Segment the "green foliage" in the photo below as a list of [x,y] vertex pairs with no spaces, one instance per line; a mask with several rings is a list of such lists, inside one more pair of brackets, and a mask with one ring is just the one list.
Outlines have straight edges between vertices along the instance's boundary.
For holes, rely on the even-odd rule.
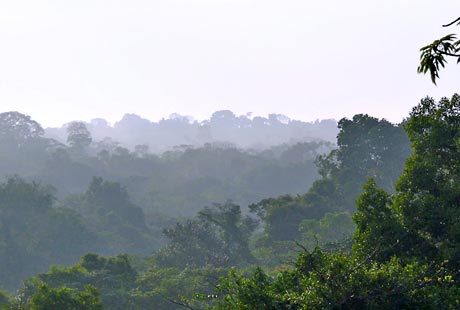
[[228,269],[214,268],[209,268],[187,269],[180,270],[176,268],[150,268],[147,272],[140,276],[137,281],[137,287],[133,294],[136,305],[141,309],[176,310],[184,309],[184,307],[190,307],[194,309],[204,309],[205,306],[213,304],[215,299],[214,290],[220,278],[228,273]]
[[243,309],[267,309],[265,310],[286,309],[287,304],[277,298],[278,297],[272,286],[273,280],[268,277],[262,270],[261,268],[256,268],[251,278],[245,278],[242,274],[232,270],[229,275],[225,278],[219,286],[218,293],[223,294],[215,308],[220,310]]
[[[329,241],[335,243],[337,239],[338,230],[334,231],[338,223],[331,224],[330,228],[326,228],[325,222],[333,218],[323,219],[323,225],[319,221],[328,213],[337,215],[343,212],[354,213],[356,209],[355,202],[362,192],[362,187],[368,178],[373,177],[380,186],[389,191],[394,192],[394,187],[399,176],[403,169],[405,160],[410,154],[411,150],[409,141],[401,125],[394,125],[384,119],[380,120],[366,115],[360,114],[354,116],[351,120],[344,118],[339,123],[340,131],[337,138],[338,149],[332,150],[328,155],[320,156],[317,160],[318,169],[322,178],[314,182],[306,194],[295,196],[287,195],[276,198],[265,199],[249,206],[250,210],[258,216],[263,222],[263,231],[255,245],[261,247],[271,247],[268,251],[272,255],[280,256],[286,253],[292,246],[292,240],[299,240],[303,237],[308,237],[302,241],[310,246],[316,237],[324,240],[317,240],[323,246]],[[351,236],[352,224],[348,219],[348,224],[343,223],[344,235]],[[342,237],[343,247],[347,247],[347,239]],[[337,244],[333,248],[342,246]]]
[[[163,231],[169,243],[156,252],[146,265],[139,258],[134,269],[133,258],[126,255],[105,257],[92,253],[87,254],[73,267],[55,267],[26,281],[15,298],[0,292],[0,309],[102,309],[102,303],[107,310],[175,309],[426,309],[460,309],[460,205],[460,95],[437,102],[427,97],[414,109],[404,124],[412,149],[401,126],[364,115],[356,115],[352,120],[342,119],[339,123],[338,148],[317,160],[320,177],[305,195],[285,195],[250,205],[250,211],[259,217],[260,222],[242,212],[238,204],[228,202],[201,209],[193,218],[182,221]],[[114,253],[126,250],[139,255],[149,252],[157,245],[142,209],[131,202],[127,186],[100,178],[93,178],[85,192],[62,201],[58,207],[54,205],[55,198],[50,188],[15,177],[0,185],[0,276],[8,289],[15,288],[23,277],[42,271],[50,262],[70,263],[74,257],[92,245],[100,252]],[[168,179],[178,181],[183,174],[187,180],[180,191],[188,195],[171,195],[171,199],[182,200],[201,191],[210,199],[221,197],[221,188],[228,182],[213,175],[221,173],[239,180],[239,186],[274,176],[281,171],[274,167],[241,178],[240,164],[256,166],[261,157],[270,162],[274,155],[264,154],[259,157],[232,150],[189,149],[156,159],[138,148],[139,157],[118,146],[113,152],[90,160],[87,154],[79,155],[86,166],[125,164],[121,169],[137,168],[140,176],[155,171],[160,175],[167,175],[161,165],[184,165]],[[308,146],[299,145],[287,151],[272,150],[292,168],[311,157]],[[65,167],[77,158],[74,152],[55,152],[57,165]],[[141,192],[153,186],[141,178],[133,178],[129,186]],[[287,258],[298,240],[295,264],[281,266],[277,260]],[[224,165],[212,161],[215,154],[232,159]],[[352,251],[349,237],[354,229]],[[253,264],[264,262],[266,270]],[[404,168],[402,164],[413,148]],[[395,189],[396,178],[403,171]]]
[[40,284],[38,287],[36,292],[22,305],[13,306],[13,309],[22,310],[60,310],[64,309],[69,310],[102,310],[103,306],[97,290],[94,286],[88,285],[81,291],[64,287],[53,288],[46,284]]
[[0,278],[7,289],[17,288],[22,280],[38,272],[46,270],[53,263],[70,263],[85,252],[91,250],[94,237],[82,223],[80,218],[74,212],[64,209],[53,209],[54,197],[50,189],[34,182],[28,182],[18,177],[8,178],[5,183],[0,184],[0,266]]
[[[386,261],[396,254],[394,250],[398,244],[400,239],[403,238],[404,231],[398,222],[397,218],[390,206],[391,202],[391,198],[389,194],[382,189],[378,188],[374,180],[370,179],[365,185],[363,194],[358,198],[357,205],[357,213],[353,216],[357,227],[354,238],[354,244],[353,249],[356,255],[364,259],[369,257],[378,259],[380,261]],[[374,255],[378,252],[378,256]]]
[[[460,232],[458,220],[460,216],[459,208],[460,198],[460,96],[456,94],[451,99],[443,98],[437,103],[432,98],[425,98],[412,110],[410,119],[407,123],[406,128],[414,149],[414,153],[408,160],[404,172],[399,181],[395,201],[395,208],[400,216],[402,222],[407,229],[433,248],[435,252],[428,255],[428,259],[440,261],[448,260],[453,269],[457,269],[460,264]],[[414,243],[414,247],[420,247]]]
[[357,114],[351,120],[344,118],[338,124],[340,131],[337,137],[338,149],[332,151],[326,156],[320,156],[317,163],[319,171],[323,178],[315,182],[305,197],[310,204],[321,206],[321,209],[331,211],[348,211],[352,213],[355,211],[355,201],[362,192],[362,187],[368,178],[374,178],[378,184],[388,191],[393,192],[397,179],[403,170],[405,161],[411,152],[409,141],[401,125],[395,125],[383,119],[382,120],[362,114]]
[[313,252],[301,254],[294,269],[280,273],[273,277],[268,276],[259,267],[249,279],[235,271],[222,280],[218,290],[219,298],[218,304],[213,309],[225,310],[236,309],[413,309],[433,309],[437,308],[446,309],[456,309],[459,305],[460,290],[452,281],[452,277],[440,267],[434,272],[427,267],[416,263],[403,265],[396,259],[392,259],[386,263],[381,265],[358,260],[343,254],[328,254],[316,248]]
[[8,293],[4,292],[5,291],[0,290],[0,310],[7,310],[10,304],[9,296]]
[[[125,255],[120,255],[112,257],[104,257],[90,253],[83,256],[77,264],[71,267],[52,267],[49,272],[40,274],[26,281],[13,303],[11,310],[28,310],[36,309],[31,306],[34,302],[43,306],[37,309],[44,309],[52,303],[61,305],[66,303],[70,305],[75,303],[75,296],[81,292],[85,292],[87,287],[93,287],[92,291],[97,293],[105,309],[112,310],[135,310],[154,309],[163,310],[182,309],[184,305],[193,305],[194,309],[203,309],[214,302],[207,297],[214,294],[214,289],[220,277],[228,273],[228,269],[211,268],[187,269],[148,267],[142,274],[135,271],[132,265],[132,258]],[[61,309],[74,309],[69,307],[61,307]]]
[[336,213],[326,213],[324,217],[319,220],[313,219],[306,219],[301,222],[299,226],[299,229],[302,234],[302,242],[306,247],[312,248],[317,245],[324,247],[325,246],[335,244],[346,241],[353,233],[356,227],[352,219],[352,216],[347,212],[338,212]]
[[[412,112],[405,126],[414,150],[398,182],[395,195],[391,195],[378,186],[379,182],[369,179],[357,201],[357,213],[353,216],[357,227],[354,238],[353,252],[350,256],[340,253],[328,254],[318,248],[300,255],[295,268],[270,277],[259,269],[250,278],[234,272],[224,279],[219,289],[220,297],[216,309],[438,309],[455,309],[460,307],[460,288],[458,280],[459,256],[458,204],[460,200],[460,160],[460,96],[454,95],[451,99],[443,98],[438,104],[429,98],[424,99]],[[346,171],[348,176],[358,175],[360,180],[367,175],[373,165],[363,158],[359,163],[362,167],[355,166],[355,171],[344,169],[353,167],[352,162],[347,162],[349,151],[360,150],[355,144],[361,145],[357,136],[349,140],[343,140],[339,150],[333,152],[320,166],[323,177],[340,179]],[[306,234],[321,231],[321,222],[305,219],[300,227]],[[372,155],[368,159],[378,162],[382,156],[377,147],[371,147]],[[266,208],[256,210],[262,216],[267,216]],[[359,158],[359,153],[348,158]],[[380,177],[380,184],[385,184]],[[360,124],[359,120],[353,126]]]
[[339,120],[339,125],[340,131],[337,138],[337,142],[339,149],[333,154],[333,158],[328,160],[331,166],[335,161],[336,167],[330,173],[332,179],[335,179],[340,189],[341,197],[343,201],[341,207],[353,211],[354,209],[355,200],[361,192],[361,188],[368,178],[374,178],[378,184],[388,191],[393,192],[397,180],[403,169],[406,158],[410,155],[411,149],[406,134],[401,125],[394,125],[384,119],[380,120],[366,115],[359,114],[354,116],[352,120],[345,119]]
[[223,204],[214,204],[213,208],[205,208],[201,210],[194,220],[187,220],[181,223],[177,223],[173,228],[165,229],[164,233],[169,240],[169,244],[158,251],[154,256],[156,262],[159,266],[183,268],[239,266],[254,262],[254,258],[250,252],[248,241],[252,233],[256,227],[256,222],[249,217],[241,215],[240,207],[230,202]]
[[292,240],[298,238],[301,236],[298,229],[301,221],[305,218],[317,218],[316,210],[310,209],[301,196],[294,197],[289,195],[285,195],[277,198],[273,198],[265,199],[256,204],[249,205],[250,212],[257,214],[259,218],[263,221],[264,227],[264,238],[263,242],[265,245],[269,245],[274,242]]
[[24,213],[29,212],[36,213],[40,213],[50,209],[55,198],[52,193],[50,187],[45,187],[35,181],[30,183],[19,177],[15,176],[7,179],[6,182],[0,185],[0,203],[4,211],[11,215],[12,211],[20,210]]
[[40,274],[26,281],[23,288],[20,291],[21,300],[29,300],[38,293],[43,285],[55,289],[66,287],[68,291],[83,291],[89,285],[96,288],[102,302],[107,309],[116,310],[131,309],[132,299],[130,293],[134,288],[137,274],[130,264],[130,258],[126,255],[120,255],[113,257],[104,257],[94,254],[86,254],[75,266],[69,267],[52,267],[49,272]]
[[[430,74],[430,76],[433,83],[436,84],[436,81],[439,77],[439,70],[444,67],[447,62],[446,57],[451,57],[457,60],[457,64],[460,63],[460,40],[457,40],[457,36],[454,34],[449,34],[436,40],[432,43],[419,49],[421,53],[420,58],[420,64],[417,70],[419,74],[420,73],[426,74],[428,71]],[[457,25],[460,25],[460,18],[447,25],[444,25],[444,27],[450,26],[457,22]]]
[[107,181],[94,176],[85,193],[81,195],[75,195],[64,202],[63,205],[70,207],[82,216],[90,229],[98,235],[100,241],[99,252],[105,254],[114,255],[121,252],[127,252],[134,254],[147,255],[157,246],[156,241],[146,224],[143,210],[131,202],[127,190],[120,183]]
[[377,186],[374,180],[369,179],[364,187],[364,191],[357,201],[357,212],[354,216],[354,220],[357,226],[354,237],[353,251],[357,257],[373,261],[384,262],[388,261],[395,256],[410,262],[416,257],[424,261],[433,252],[433,248],[422,239],[418,235],[407,229],[401,221],[401,217],[395,208],[392,197],[382,189]]

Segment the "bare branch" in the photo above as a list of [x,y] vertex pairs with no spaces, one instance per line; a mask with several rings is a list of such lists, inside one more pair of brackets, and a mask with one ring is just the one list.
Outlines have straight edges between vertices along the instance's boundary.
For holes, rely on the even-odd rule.
[[458,18],[452,22],[448,24],[442,26],[444,27],[448,27],[452,25],[458,21],[460,21],[460,17]]

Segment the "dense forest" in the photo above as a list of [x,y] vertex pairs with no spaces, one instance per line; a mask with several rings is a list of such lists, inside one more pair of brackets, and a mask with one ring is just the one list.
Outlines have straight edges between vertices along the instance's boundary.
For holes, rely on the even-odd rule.
[[[448,62],[460,63],[460,34],[440,34],[428,24],[459,8],[450,3],[414,5],[402,2],[240,1],[90,1],[6,2],[0,4],[0,68],[0,101],[4,105],[0,115],[0,310],[275,310],[460,309],[460,99],[455,82],[447,88],[435,86]],[[439,37],[419,49],[418,74],[429,75],[431,81],[411,80],[412,51],[418,48],[422,35]],[[441,26],[444,30],[460,26],[460,17]],[[280,112],[299,118],[335,117],[309,122],[290,118]],[[174,111],[199,115],[200,119],[175,113],[166,118],[156,118]],[[441,99],[426,98],[410,103],[428,93]],[[233,111],[255,111],[237,116]],[[61,127],[46,127],[57,122],[59,117]]]
[[[333,143],[310,137],[307,141],[299,142],[288,141],[279,145],[258,149],[243,149],[224,141],[209,143],[199,146],[181,145],[159,154],[152,154],[146,144],[139,145],[132,150],[108,137],[96,140],[83,122],[74,122],[66,126],[66,136],[63,142],[49,137],[41,125],[28,116],[17,112],[0,113],[0,173],[4,178],[1,188],[3,238],[1,259],[12,264],[2,272],[1,283],[5,288],[14,289],[26,278],[38,272],[47,270],[53,264],[66,265],[76,263],[80,256],[92,251],[105,255],[115,255],[119,253],[146,256],[166,245],[168,238],[163,231],[178,222],[191,218],[204,207],[219,203],[242,205],[244,212],[248,213],[247,205],[257,202],[266,197],[304,193],[319,176],[315,164],[316,158],[336,147]],[[282,135],[283,129],[275,128],[272,133]]]
[[305,309],[318,308],[362,309],[417,308],[458,308],[460,298],[458,264],[458,181],[458,130],[460,123],[460,95],[438,101],[424,98],[400,125],[364,114],[339,120],[336,144],[319,140],[283,144],[263,149],[245,149],[222,143],[177,148],[158,154],[125,148],[105,149],[93,137],[83,122],[69,124],[65,143],[45,136],[42,127],[28,116],[16,112],[0,113],[2,132],[2,172],[6,177],[0,188],[0,251],[2,294],[2,307],[6,309]]

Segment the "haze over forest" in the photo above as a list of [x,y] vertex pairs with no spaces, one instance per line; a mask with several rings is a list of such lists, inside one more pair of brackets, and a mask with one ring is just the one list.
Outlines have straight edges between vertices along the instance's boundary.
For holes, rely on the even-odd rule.
[[460,17],[445,17],[459,10],[458,1],[351,0],[311,1],[208,0],[58,1],[20,0],[0,2],[0,260],[0,310],[177,310],[434,309],[460,309],[460,96],[458,91],[459,37]]
[[[118,143],[122,146],[132,149],[137,145],[148,145],[150,152],[159,153],[179,147],[185,147],[202,146],[207,143],[226,143],[241,148],[262,149],[285,143],[293,144],[297,142],[316,141],[324,141],[335,142],[337,131],[336,121],[331,119],[312,122],[305,122],[298,120],[292,120],[281,114],[270,114],[266,117],[253,117],[249,114],[237,116],[232,111],[224,110],[214,112],[209,120],[195,121],[190,117],[174,113],[167,119],[163,119],[157,122],[150,121],[135,114],[125,114],[122,119],[116,122],[112,126],[102,118],[94,119],[85,124],[91,135],[93,140],[101,143],[105,142],[114,144]],[[59,128],[45,128],[45,136],[54,138],[61,142],[65,142],[67,138],[67,128],[69,123]]]

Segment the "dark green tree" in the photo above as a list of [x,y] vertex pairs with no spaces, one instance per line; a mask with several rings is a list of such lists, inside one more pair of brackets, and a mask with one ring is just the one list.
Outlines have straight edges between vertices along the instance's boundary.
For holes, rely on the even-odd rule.
[[357,226],[354,236],[353,252],[355,256],[363,260],[385,262],[396,256],[408,262],[412,261],[416,257],[423,261],[427,261],[426,257],[430,256],[434,249],[422,238],[404,226],[391,196],[382,189],[378,187],[373,179],[369,179],[364,187],[364,191],[357,200],[357,211],[353,218]]
[[27,310],[64,310],[62,309],[71,310],[102,310],[103,306],[98,292],[96,288],[90,285],[86,286],[83,291],[78,291],[65,287],[53,288],[46,284],[40,284],[38,289],[30,298],[22,309]]
[[[448,260],[450,266],[456,270],[460,267],[460,204],[460,96],[456,94],[451,98],[442,98],[438,103],[430,98],[424,98],[412,111],[406,127],[414,151],[407,161],[406,167],[399,181],[397,188],[397,193],[394,199],[395,209],[398,213],[404,226],[436,250],[436,254],[428,258],[438,261]],[[415,243],[414,248],[419,246]]]
[[[368,178],[374,178],[378,184],[388,191],[393,191],[397,180],[403,169],[406,158],[410,155],[411,151],[410,145],[402,126],[392,124],[384,119],[380,120],[376,118],[360,114],[355,116],[350,120],[345,118],[339,121],[339,127],[340,131],[337,137],[338,150],[332,152],[332,157],[327,159],[327,164],[333,168],[328,174],[339,184],[343,202],[347,210],[353,211],[356,198],[361,193],[361,189]],[[325,168],[324,163],[320,162],[320,167]]]
[[[98,300],[102,300],[105,309],[115,310],[134,309],[138,309],[132,307],[132,299],[130,293],[136,286],[136,282],[137,273],[131,265],[131,258],[123,254],[112,257],[104,257],[91,253],[83,256],[79,262],[75,265],[70,267],[60,267],[52,266],[48,272],[39,274],[25,281],[23,286],[19,291],[18,299],[22,303],[36,299],[38,295],[41,299],[53,301],[57,293],[61,292],[65,298],[63,302],[67,300],[73,300],[82,293],[88,293]],[[72,309],[74,308],[61,307],[60,309]],[[87,291],[88,284],[92,290]],[[22,307],[16,310],[23,310]],[[49,295],[47,292],[53,292]],[[97,296],[93,294],[97,292]]]
[[344,118],[337,123],[340,131],[337,137],[337,148],[326,155],[320,156],[317,161],[318,170],[322,178],[314,183],[304,198],[311,207],[329,212],[342,211],[346,210],[352,214],[355,210],[355,201],[362,192],[362,187],[369,178],[374,178],[378,185],[393,193],[396,182],[403,169],[405,160],[410,155],[411,150],[408,138],[401,125],[395,125],[383,119],[378,119],[367,115],[359,114],[350,119]]
[[300,196],[283,195],[277,198],[272,198],[264,199],[257,203],[249,206],[250,211],[258,216],[263,224],[264,230],[263,239],[261,241],[265,245],[269,245],[274,242],[281,241],[291,241],[295,239],[300,239],[301,235],[299,229],[299,225],[303,219],[312,218],[316,219],[321,217],[321,214],[312,208],[310,208]]
[[339,253],[329,254],[317,248],[311,252],[300,254],[294,268],[271,276],[258,268],[248,277],[237,271],[232,271],[227,277],[223,278],[217,290],[218,302],[212,309],[227,310],[265,309],[270,310],[299,309],[455,309],[460,306],[460,289],[452,281],[452,276],[441,268],[434,272],[426,266],[415,263],[405,265],[395,258],[383,264],[377,264]]

